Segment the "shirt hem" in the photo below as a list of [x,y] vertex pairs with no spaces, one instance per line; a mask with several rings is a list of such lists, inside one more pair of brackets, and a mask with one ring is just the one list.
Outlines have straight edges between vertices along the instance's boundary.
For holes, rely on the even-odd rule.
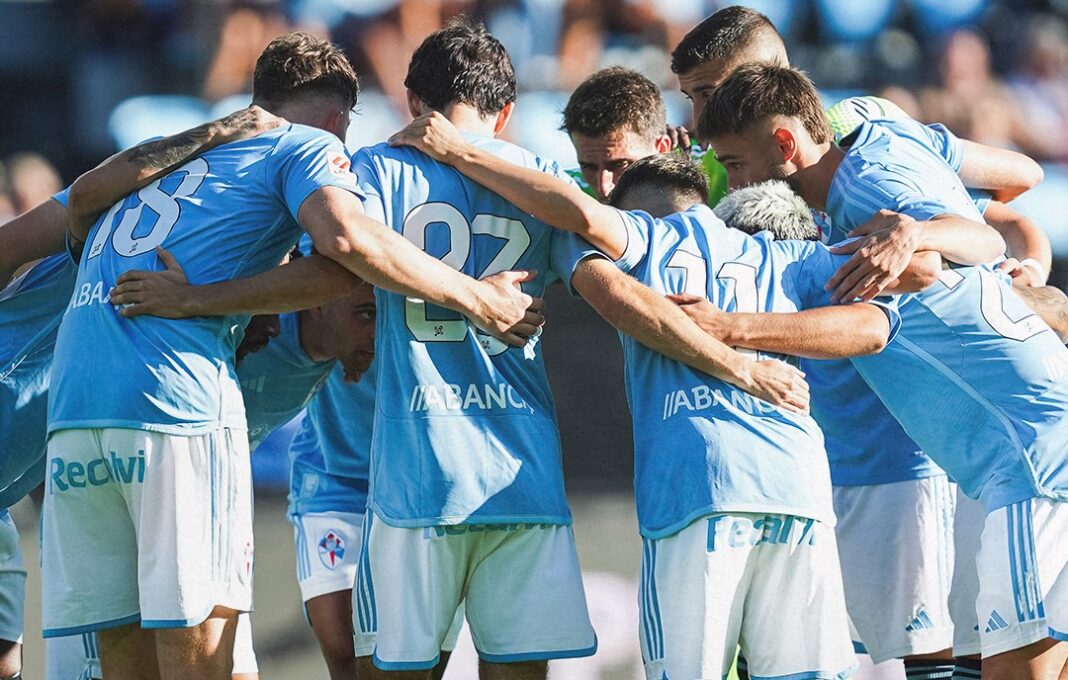
[[639,519],[639,532],[641,536],[650,540],[658,540],[670,537],[680,532],[695,522],[712,515],[721,514],[745,513],[780,514],[816,520],[829,527],[833,527],[835,523],[835,517],[832,511],[822,513],[814,512],[809,509],[751,503],[745,504],[712,505],[701,508],[690,513],[681,520],[671,524],[662,529],[653,529],[645,528]]
[[48,427],[48,434],[63,430],[78,429],[124,429],[146,431],[181,436],[198,436],[211,433],[223,429],[247,431],[247,423],[233,424],[218,421],[177,424],[149,423],[133,420],[85,419],[87,420],[61,420],[49,422]]
[[455,516],[446,516],[404,519],[390,516],[384,513],[381,508],[373,504],[367,506],[379,520],[390,526],[396,528],[420,528],[440,526],[471,525],[545,524],[545,525],[568,526],[572,525],[572,516],[530,515],[504,515],[470,516],[463,517]]

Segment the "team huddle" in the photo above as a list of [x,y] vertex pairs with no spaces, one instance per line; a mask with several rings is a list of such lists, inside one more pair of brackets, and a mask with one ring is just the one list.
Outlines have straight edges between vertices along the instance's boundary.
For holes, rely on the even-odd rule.
[[[1,504],[6,509],[42,483],[42,603],[48,679],[257,678],[250,623],[254,558],[250,453],[273,431],[304,412],[292,449],[289,505],[301,594],[332,678],[441,678],[461,625],[469,625],[483,679],[545,679],[548,661],[596,653],[565,489],[559,433],[540,346],[545,288],[558,278],[620,332],[634,440],[636,509],[642,541],[639,645],[649,680],[723,679],[735,663],[743,678],[832,680],[853,675],[858,651],[878,662],[901,657],[910,680],[1054,680],[1068,670],[1068,297],[1045,284],[1050,265],[1049,242],[1036,226],[1004,204],[1041,182],[1041,169],[1024,155],[959,139],[941,125],[920,125],[884,99],[851,98],[825,111],[813,82],[790,66],[782,40],[765,16],[733,6],[699,23],[674,49],[671,66],[693,105],[697,139],[667,126],[659,88],[639,74],[616,66],[593,74],[573,93],[562,115],[581,167],[572,171],[499,139],[516,105],[515,77],[506,50],[483,27],[460,20],[429,36],[413,54],[405,82],[412,122],[387,141],[350,154],[342,144],[358,94],[357,74],[337,47],[301,32],[274,39],[256,63],[252,107],[182,134],[150,141],[113,156],[50,200],[0,228]],[[0,678],[20,678],[24,573],[14,526],[5,512],[0,539]]]

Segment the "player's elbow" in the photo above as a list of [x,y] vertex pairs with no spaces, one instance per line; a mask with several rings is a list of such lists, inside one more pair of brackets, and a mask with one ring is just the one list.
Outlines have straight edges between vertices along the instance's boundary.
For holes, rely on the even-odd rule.
[[1044,180],[1044,171],[1042,166],[1028,156],[1024,156],[1024,162],[1021,163],[1020,184],[1020,189],[1019,193],[1023,193],[1038,186]]
[[883,350],[888,343],[889,335],[889,331],[888,322],[881,324],[875,324],[868,328],[858,340],[858,344],[856,356],[863,356],[877,354]]
[[96,197],[99,192],[95,186],[96,181],[91,171],[80,176],[70,188],[67,199],[67,209],[68,221],[72,234],[81,240],[85,240],[94,215],[99,212],[99,208],[96,204]]

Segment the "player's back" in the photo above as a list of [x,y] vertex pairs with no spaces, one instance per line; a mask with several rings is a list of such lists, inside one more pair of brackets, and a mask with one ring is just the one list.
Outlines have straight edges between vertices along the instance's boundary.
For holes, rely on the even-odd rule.
[[[645,536],[655,538],[672,533],[702,514],[723,511],[781,512],[833,523],[828,467],[821,433],[811,417],[779,409],[731,385],[656,353],[635,340],[624,337],[627,389],[634,425],[639,523]],[[753,237],[727,227],[704,206],[658,220],[640,212],[628,213],[631,230],[630,246],[622,261],[622,268],[661,294],[695,294],[730,312],[788,312],[829,303],[821,284],[839,262],[820,243],[774,240],[766,232]]]
[[122,273],[131,269],[161,269],[155,248],[162,245],[173,253],[192,284],[206,284],[259,273],[277,264],[301,233],[294,217],[305,197],[328,183],[355,190],[339,140],[307,126],[288,125],[253,138],[217,147],[115,204],[92,228],[80,267],[77,284],[58,336],[55,391],[49,407],[49,430],[84,427],[125,427],[191,435],[223,426],[244,429],[244,415],[232,365],[237,337],[233,328],[246,324],[247,317],[201,317],[178,320],[150,317],[124,318],[108,303],[107,293]]
[[1068,371],[1068,351],[1055,334],[1015,293],[1006,278],[983,266],[947,269],[930,289],[900,299],[901,333],[881,354],[854,360],[855,365],[910,434],[971,496],[979,497],[990,510],[1037,495],[1068,499]]
[[[511,348],[481,333],[454,312],[379,290],[376,352],[381,360],[373,452],[372,507],[386,522],[402,527],[467,522],[569,522],[570,517],[564,497],[559,445],[553,403],[536,337],[523,348]],[[383,144],[359,151],[352,163],[366,197],[367,214],[386,223],[432,256],[473,277],[480,278],[505,270],[534,269],[539,274],[522,288],[531,295],[542,296],[548,279],[551,228],[450,168],[411,148],[393,148]],[[472,135],[470,141],[507,160],[565,177],[558,168],[511,144]]]

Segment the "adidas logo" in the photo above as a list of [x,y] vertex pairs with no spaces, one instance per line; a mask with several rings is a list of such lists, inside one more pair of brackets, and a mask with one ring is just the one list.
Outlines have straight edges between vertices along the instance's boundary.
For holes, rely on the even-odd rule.
[[990,615],[984,633],[990,633],[1004,629],[1009,627],[1008,623],[1006,622],[996,610],[993,610]]
[[906,627],[906,632],[912,632],[934,628],[934,625],[925,609],[926,608],[921,608],[912,621]]

